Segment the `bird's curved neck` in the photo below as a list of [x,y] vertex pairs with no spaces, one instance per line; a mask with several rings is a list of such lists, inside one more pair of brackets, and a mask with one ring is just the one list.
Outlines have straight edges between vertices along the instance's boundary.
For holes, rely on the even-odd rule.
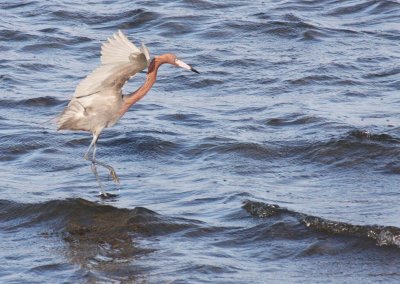
[[158,68],[165,62],[161,60],[157,60],[156,58],[151,61],[151,62],[148,68],[148,70],[146,78],[145,83],[135,91],[125,98],[121,107],[119,111],[119,115],[121,116],[134,104],[146,95],[154,84],[156,80]]

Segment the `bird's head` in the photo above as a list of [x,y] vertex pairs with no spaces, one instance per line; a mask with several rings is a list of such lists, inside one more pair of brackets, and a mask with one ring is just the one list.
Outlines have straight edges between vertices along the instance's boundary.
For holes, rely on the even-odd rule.
[[155,59],[160,61],[161,65],[163,63],[168,63],[191,71],[200,74],[200,72],[195,69],[191,66],[187,64],[181,60],[177,58],[175,54],[167,53],[169,54],[164,54],[155,58]]

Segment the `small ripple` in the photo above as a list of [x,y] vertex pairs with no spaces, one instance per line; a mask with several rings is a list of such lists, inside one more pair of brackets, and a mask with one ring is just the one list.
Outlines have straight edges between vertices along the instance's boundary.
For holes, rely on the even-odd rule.
[[5,30],[0,30],[0,41],[8,42],[11,41],[30,41],[36,38],[36,36],[26,33],[22,31],[7,29],[3,29]]
[[161,35],[168,36],[172,34],[174,34],[174,36],[177,36],[192,33],[194,30],[193,25],[188,25],[187,23],[183,23],[179,21],[164,20],[161,24],[157,25],[157,30],[159,30],[159,34]]
[[366,79],[370,79],[386,77],[392,76],[400,74],[400,67],[393,67],[393,68],[385,70],[379,72],[375,72],[369,73],[363,76]]
[[54,65],[42,63],[22,63],[24,64],[20,64],[19,67],[32,71],[50,72],[52,72],[54,71],[56,67]]
[[11,161],[24,158],[24,156],[29,155],[38,150],[41,149],[47,145],[47,141],[43,141],[43,137],[39,135],[34,135],[30,134],[28,139],[26,138],[27,134],[25,132],[24,134],[2,135],[0,138],[1,148],[0,157],[0,161]]
[[49,28],[44,28],[39,30],[39,32],[41,32],[47,34],[60,34],[61,32],[62,31],[58,28],[54,27],[47,27]]
[[[126,133],[124,137],[103,137],[99,142],[99,147],[105,147],[109,149],[114,148],[120,153],[125,153],[129,152],[131,154],[137,155],[147,159],[152,158],[167,157],[176,154],[182,146],[178,143],[163,139],[153,133],[153,135],[144,135],[144,132],[140,132],[138,136],[136,133]],[[85,145],[86,147],[90,142],[90,138],[84,139],[74,140],[74,144],[68,144],[73,147]]]
[[142,29],[146,27],[149,23],[155,20],[161,18],[159,14],[155,12],[148,11],[144,9],[139,8],[116,13],[98,13],[74,10],[75,11],[67,10],[61,10],[53,11],[50,16],[54,22],[63,21],[68,18],[70,22],[71,21],[75,21],[80,23],[84,23],[88,25],[94,25],[100,29],[108,29],[113,28],[114,30],[116,26],[122,29],[140,28]]
[[285,38],[303,38],[303,33],[319,29],[313,25],[303,21],[299,19],[294,19],[294,21],[268,21],[264,28],[264,33]]
[[148,26],[148,24],[153,23],[153,22],[161,17],[161,15],[157,14],[157,13],[144,10],[140,11],[138,11],[138,13],[134,16],[128,17],[128,19],[126,19],[120,24],[120,28],[123,29],[140,28],[144,28]]
[[355,130],[350,132],[348,137],[354,137],[363,140],[377,141],[381,142],[396,143],[394,144],[400,143],[400,139],[394,137],[388,134],[377,134],[371,133],[367,131],[357,130]]
[[32,52],[43,51],[49,49],[64,49],[69,47],[67,45],[55,42],[48,42],[46,43],[30,44],[26,45],[20,49],[21,51],[26,52]]
[[337,139],[332,139],[327,142],[318,142],[298,151],[303,153],[301,156],[311,160],[341,167],[352,167],[356,165],[367,165],[370,167],[372,162],[380,170],[384,170],[384,166],[382,169],[382,161],[387,160],[391,160],[398,154],[398,144],[400,143],[400,139],[391,136],[387,134],[373,134],[366,131],[355,130],[350,132],[347,136]]
[[[21,80],[17,78],[17,77],[10,74],[1,74],[0,77],[0,82],[5,85],[8,86],[13,86],[17,85],[21,83]],[[6,100],[1,100],[4,101]]]
[[266,123],[267,125],[276,126],[294,126],[299,125],[310,124],[319,122],[323,121],[322,119],[314,116],[313,116],[292,115],[291,117],[279,118],[272,118],[267,120]]
[[209,40],[210,39],[221,39],[230,37],[233,33],[233,32],[228,29],[224,29],[219,27],[210,27],[201,32],[198,33],[198,36],[201,38]]
[[28,272],[39,273],[44,273],[50,271],[56,272],[59,271],[64,271],[68,270],[69,267],[70,269],[70,264],[62,263],[52,263],[54,264],[49,264],[37,266],[30,269]]
[[205,80],[201,80],[190,83],[190,86],[193,88],[205,88],[213,86],[221,85],[224,84],[224,81],[213,79],[203,79]]
[[191,148],[184,151],[185,155],[192,156],[190,157],[199,156],[222,155],[226,155],[234,157],[237,156],[241,156],[245,158],[260,160],[268,159],[276,157],[279,155],[274,147],[257,143],[251,142],[229,141],[231,142],[219,143],[199,143],[195,148]]
[[340,36],[347,35],[353,35],[358,33],[357,31],[347,28],[335,28],[323,26],[322,24],[315,24],[308,21],[293,14],[285,14],[281,16],[279,20],[271,19],[271,16],[260,13],[255,15],[257,18],[265,20],[265,23],[260,26],[254,23],[248,24],[249,31],[250,29],[255,28],[262,33],[282,38],[295,39],[303,41],[314,41],[332,37],[336,35]]
[[251,67],[258,63],[257,60],[245,58],[242,58],[238,59],[234,59],[228,60],[230,59],[224,60],[221,64],[221,66],[226,67],[243,68],[247,67]]
[[0,6],[3,9],[7,9],[5,10],[11,9],[15,9],[23,7],[35,5],[38,2],[34,1],[22,1],[24,2],[16,3],[1,3]]
[[11,105],[15,107],[15,106],[20,107],[50,107],[65,104],[65,101],[57,99],[54,97],[48,96],[44,96],[46,97],[39,97],[27,99],[17,100],[8,100],[6,99],[0,100],[0,107],[10,107]]
[[98,24],[112,21],[125,19],[135,17],[146,11],[143,9],[134,9],[132,10],[125,11],[118,13],[100,14],[96,13],[76,10],[73,11],[69,10],[58,10],[51,12],[51,14],[55,20],[59,20],[64,21],[64,19],[77,20],[82,21],[86,24]]
[[195,114],[174,113],[176,114],[173,114],[161,115],[157,117],[158,119],[173,122],[178,122],[183,125],[197,127],[199,128],[208,127],[212,124],[213,124],[213,121],[205,119],[204,116],[196,114]]
[[341,7],[334,8],[330,11],[326,13],[326,15],[333,16],[342,16],[356,14],[364,14],[377,15],[381,15],[385,13],[392,13],[400,8],[400,3],[393,1],[377,1],[371,0],[369,1],[352,3],[347,5],[342,5],[348,3],[339,2]]
[[219,9],[223,9],[231,7],[238,7],[242,5],[238,3],[232,4],[234,3],[219,3],[214,1],[198,0],[180,0],[181,4],[179,5],[186,6],[191,8],[196,7],[194,8],[202,10]]
[[306,31],[302,33],[302,38],[300,39],[307,41],[319,40],[326,36],[326,34],[324,32],[316,30],[306,30]]
[[339,77],[330,75],[311,75],[296,79],[292,79],[284,81],[290,84],[300,86],[304,86],[312,84],[322,84],[326,85],[327,83],[337,85],[345,85],[350,86],[357,85],[361,85],[362,83],[358,81],[347,79],[343,79]]
[[229,111],[229,114],[237,115],[241,115],[251,113],[260,113],[266,110],[268,110],[269,107],[263,106],[255,106],[253,107],[249,107],[235,108]]

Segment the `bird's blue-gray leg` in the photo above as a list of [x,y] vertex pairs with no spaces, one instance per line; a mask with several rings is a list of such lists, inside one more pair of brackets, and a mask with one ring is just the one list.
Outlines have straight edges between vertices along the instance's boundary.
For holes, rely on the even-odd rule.
[[113,167],[109,165],[99,161],[95,159],[96,152],[97,146],[96,148],[96,144],[94,144],[93,155],[93,159],[94,163],[102,166],[108,169],[113,180],[116,184],[119,184],[119,179]]
[[104,167],[108,169],[113,180],[116,184],[119,184],[119,179],[113,167],[109,165],[99,161],[95,159],[96,149],[96,144],[94,144],[93,154],[93,158],[92,162],[94,162],[94,163]]
[[93,138],[89,146],[89,147],[84,156],[85,159],[90,161],[90,159],[89,155],[91,150],[94,146],[96,143],[98,139],[99,135],[93,135]]
[[96,178],[97,181],[100,188],[100,195],[102,196],[106,196],[108,195],[105,191],[99,177],[97,170],[96,164],[93,161],[91,164],[91,169]]
[[89,157],[92,148],[93,148],[93,152],[95,155],[95,143],[97,142],[98,136],[94,136],[92,141],[87,151],[84,156],[85,159],[89,161],[91,161],[91,169],[96,178],[96,182],[97,181],[100,188],[100,195],[103,196],[107,196],[107,194],[104,189],[99,177],[96,166],[95,159],[90,158],[90,155]]
[[[96,165],[99,165],[104,167],[108,169],[112,178],[115,183],[119,184],[119,179],[114,169],[114,168],[109,165],[99,161],[95,159],[96,149],[96,143],[98,139],[99,135],[94,135],[91,143],[84,157],[86,160],[90,161]],[[90,157],[90,152],[93,147],[93,150],[92,157]]]

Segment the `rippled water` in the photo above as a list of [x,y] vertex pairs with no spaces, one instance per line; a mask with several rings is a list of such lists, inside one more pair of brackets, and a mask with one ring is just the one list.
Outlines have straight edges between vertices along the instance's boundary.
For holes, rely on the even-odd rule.
[[[108,283],[224,283],[397,282],[400,276],[399,190],[400,174],[400,120],[399,111],[400,67],[399,43],[400,2],[386,0],[316,1],[110,1],[103,0],[84,3],[77,1],[32,1],[0,3],[0,83],[2,95],[0,99],[0,282],[5,283]],[[122,184],[115,187],[105,171],[101,173],[108,191],[119,195],[111,200],[99,200],[96,181],[83,155],[91,140],[90,134],[77,132],[57,132],[52,120],[66,105],[78,82],[99,64],[100,44],[120,28],[136,43],[145,42],[153,55],[173,52],[200,71],[201,76],[168,66],[161,67],[157,83],[146,97],[132,108],[116,126],[104,132],[99,142],[98,158],[114,165]],[[124,87],[125,91],[135,90],[145,79],[141,73]]]

